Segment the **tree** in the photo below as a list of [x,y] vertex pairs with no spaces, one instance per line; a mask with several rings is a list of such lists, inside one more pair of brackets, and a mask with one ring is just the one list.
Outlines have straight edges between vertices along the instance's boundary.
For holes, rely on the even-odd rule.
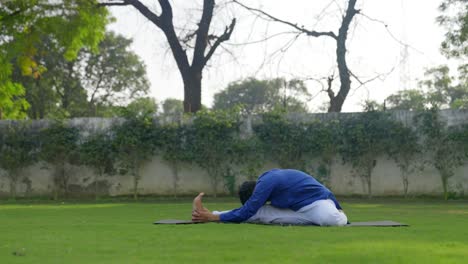
[[111,32],[107,32],[105,37],[99,45],[99,53],[94,53],[89,50],[83,50],[80,55],[79,62],[85,64],[82,75],[80,78],[82,85],[87,91],[88,97],[89,113],[92,117],[98,115],[98,107],[118,104],[133,99],[146,95],[149,89],[149,83],[146,77],[146,72],[145,65],[137,55],[129,50],[132,41],[122,36]]
[[94,172],[94,183],[93,181],[95,198],[97,201],[99,194],[99,181],[105,173],[109,174],[114,172],[114,168],[115,154],[116,152],[108,131],[101,131],[96,133],[89,136],[85,140],[79,147],[80,159],[83,164],[92,168]]
[[[421,86],[427,87],[428,91],[427,98],[429,105],[433,108],[453,108],[451,109],[467,107],[464,102],[468,101],[468,83],[463,81],[465,81],[467,77],[462,74],[459,78],[459,83],[454,83],[455,78],[450,75],[450,70],[448,66],[443,65],[435,68],[428,69],[425,74],[429,78],[421,82]],[[463,73],[463,69],[460,68],[460,72]]]
[[157,113],[158,109],[158,105],[155,100],[154,98],[148,97],[143,97],[134,100],[125,107],[124,108],[124,112],[123,116],[126,117],[130,116],[132,118],[136,117],[146,119],[152,117]]
[[411,90],[406,90],[400,91],[395,94],[388,96],[385,100],[385,107],[388,109],[400,110],[421,111],[425,109],[427,101],[426,98],[426,94],[421,90],[413,89]]
[[[468,64],[466,63],[468,56],[468,0],[443,0],[439,7],[440,14],[437,18],[437,20],[447,31],[445,35],[445,39],[441,44],[441,52],[448,58],[457,59],[460,63],[458,68],[459,84],[452,87],[452,93],[451,98],[456,100],[451,100],[450,105],[451,108],[468,108]],[[441,72],[444,67],[438,67],[433,70]]]
[[447,201],[449,192],[449,179],[455,175],[455,169],[464,164],[466,156],[465,147],[467,143],[460,142],[458,137],[460,128],[456,127],[449,127],[440,119],[437,108],[434,108],[415,116],[415,121],[423,137],[424,152],[430,157],[430,161],[440,174],[444,198]]
[[395,122],[390,130],[389,137],[391,143],[387,145],[386,152],[390,158],[395,161],[400,170],[403,186],[403,192],[406,199],[409,187],[409,175],[417,170],[421,171],[424,167],[423,156],[423,148],[419,142],[418,134],[413,127],[407,127],[400,123]]
[[21,85],[11,80],[14,64],[21,70],[21,74],[37,79],[47,69],[39,62],[37,57],[41,51],[37,47],[42,41],[41,36],[45,34],[54,39],[59,46],[64,47],[64,55],[69,61],[77,56],[79,50],[84,46],[96,51],[98,42],[104,37],[105,26],[108,21],[107,10],[95,8],[96,2],[92,0],[88,1],[72,0],[50,1],[30,0],[12,0],[4,2],[0,5],[0,105],[0,113],[9,117],[22,117],[21,113],[25,112],[29,105],[24,100],[25,92]]
[[162,118],[168,121],[172,121],[180,120],[183,115],[184,111],[183,105],[183,101],[176,99],[172,98],[168,98],[162,102],[162,109],[163,111],[161,115]]
[[265,162],[266,156],[264,149],[263,143],[256,134],[250,137],[246,138],[241,138],[237,139],[233,146],[234,160],[235,163],[240,165],[241,168],[240,173],[246,176],[248,180],[255,181],[260,174],[262,168]]
[[385,154],[385,151],[388,147],[389,131],[394,124],[386,112],[370,111],[345,120],[342,124],[341,135],[341,143],[339,147],[339,152],[344,161],[348,163],[352,166],[354,174],[360,178],[365,192],[367,192],[369,198],[372,197],[372,174],[374,169],[377,164],[377,158],[381,155]]
[[[216,35],[210,32],[211,24],[214,14],[214,10],[216,6],[215,0],[203,0],[203,7],[201,17],[197,25],[197,29],[189,32],[185,38],[177,35],[173,17],[173,9],[169,0],[158,0],[159,15],[148,6],[138,0],[101,0],[99,6],[132,6],[136,9],[162,31],[166,38],[182,78],[184,86],[184,112],[196,112],[201,109],[201,94],[203,70],[219,46],[224,42],[230,39],[236,23],[236,19],[232,19],[230,25],[226,27],[222,34]],[[190,63],[187,49],[193,45],[192,61]]]
[[76,127],[72,127],[60,122],[56,122],[40,132],[40,151],[39,153],[40,159],[53,166],[54,199],[57,200],[61,191],[67,198],[69,185],[72,175],[69,165],[80,164],[78,143],[80,138],[79,131]]
[[283,168],[295,168],[301,170],[306,171],[308,157],[307,155],[310,149],[309,143],[307,135],[306,125],[292,120],[288,119],[284,112],[277,111],[264,114],[262,123],[254,126],[254,131],[263,144],[263,148],[267,156],[273,161]]
[[468,0],[443,0],[439,7],[441,14],[437,19],[438,22],[447,29],[444,40],[441,45],[442,52],[448,57],[463,59],[468,55]]
[[28,112],[29,117],[34,119],[55,116],[73,117],[86,116],[105,116],[114,105],[119,105],[133,99],[138,98],[147,93],[149,86],[144,65],[136,54],[128,50],[132,41],[108,31],[105,38],[99,45],[97,53],[89,49],[82,49],[75,61],[69,61],[64,58],[65,49],[57,45],[55,41],[47,36],[42,36],[42,42],[36,47],[42,51],[37,56],[40,61],[48,70],[35,79],[28,76],[23,76],[17,67],[12,78],[17,82],[22,84],[26,89],[26,98],[31,106]]
[[356,9],[356,4],[357,0],[348,0],[346,10],[337,33],[330,31],[317,31],[305,28],[304,26],[278,18],[259,9],[249,7],[236,0],[232,1],[247,9],[260,15],[268,20],[286,25],[296,30],[298,36],[303,34],[310,37],[328,37],[334,40],[336,44],[336,59],[339,73],[340,85],[339,91],[335,94],[332,88],[333,77],[328,78],[328,87],[326,90],[328,96],[330,100],[330,105],[327,112],[340,112],[343,104],[351,88],[351,78],[352,74],[348,67],[346,59],[346,40],[347,42],[349,28],[352,21],[355,16],[360,13],[360,10]]
[[451,76],[449,67],[445,65],[443,65],[433,68],[427,69],[425,73],[426,79],[419,82],[420,89],[405,90],[400,91],[386,98],[384,107],[388,109],[405,110],[422,111],[428,108],[437,108],[464,109],[468,109],[468,65],[462,65],[458,68],[459,74],[458,78]]
[[2,131],[0,142],[0,168],[6,171],[6,175],[10,182],[10,196],[12,199],[16,199],[17,192],[16,191],[17,185],[22,175],[23,169],[33,164],[36,160],[36,152],[37,148],[36,139],[36,135],[31,131],[29,127],[24,124],[19,123],[10,125]]
[[307,112],[305,103],[297,99],[310,96],[303,82],[295,79],[288,81],[282,78],[278,78],[269,80],[258,80],[254,78],[249,78],[245,80],[229,84],[227,88],[214,96],[214,109],[228,109],[239,105],[246,114],[259,114],[271,111],[276,108],[282,108],[289,112]]
[[20,119],[25,117],[25,110],[30,106],[24,97],[25,92],[24,88],[20,85],[9,80],[9,78],[11,75],[11,66],[6,63],[2,61],[3,57],[0,57],[0,119]]
[[155,150],[153,125],[151,121],[152,120],[150,115],[135,116],[129,115],[125,121],[121,124],[118,124],[113,127],[114,137],[113,143],[117,153],[117,165],[120,169],[120,172],[124,174],[130,174],[133,179],[133,188],[132,190],[134,199],[138,200],[138,191],[141,174],[140,172],[143,165],[150,160]]
[[327,186],[330,186],[332,166],[333,166],[335,157],[338,153],[340,140],[340,124],[339,120],[322,121],[318,120],[315,120],[307,125],[307,134],[304,143],[307,144],[307,148],[308,158],[311,159],[319,158],[319,162],[316,167],[314,176],[322,183]]
[[204,110],[198,112],[193,121],[193,131],[190,136],[190,145],[189,149],[191,154],[191,160],[207,172],[210,178],[213,193],[217,197],[218,188],[223,176],[230,170],[233,163],[233,144],[236,140],[239,125],[239,109],[235,109],[228,110],[216,110],[212,111]]
[[191,131],[185,126],[173,123],[169,123],[160,128],[161,130],[161,148],[163,160],[168,164],[172,172],[173,178],[173,187],[174,197],[177,197],[178,192],[179,180],[180,180],[179,173],[181,169],[183,163],[190,161],[190,155],[189,142],[188,138]]

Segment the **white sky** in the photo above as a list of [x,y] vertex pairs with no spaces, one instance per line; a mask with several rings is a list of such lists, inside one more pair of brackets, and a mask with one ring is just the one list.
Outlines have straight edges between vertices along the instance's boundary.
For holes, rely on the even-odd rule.
[[[405,88],[415,88],[418,80],[423,78],[424,69],[448,62],[438,51],[445,30],[435,23],[435,19],[439,14],[437,8],[442,0],[358,0],[358,8],[366,15],[384,22],[394,37],[390,35],[382,23],[372,21],[361,15],[356,16],[348,38],[348,64],[351,71],[365,81],[383,73],[382,77],[357,89],[359,83],[353,79],[352,89],[343,107],[343,111],[361,111],[361,103],[366,99],[376,100],[381,103],[389,95]],[[231,54],[221,49],[217,50],[216,55],[205,70],[203,78],[202,103],[211,107],[213,95],[226,87],[229,82],[252,76],[258,78],[292,77],[321,79],[333,73],[337,76],[334,41],[327,37],[314,38],[302,36],[284,53],[274,53],[291,39],[293,35],[282,35],[258,44],[240,45],[235,44],[255,41],[280,32],[291,31],[288,27],[279,24],[267,23],[244,10],[234,6],[224,6],[217,10],[217,15],[213,22],[215,32],[220,33],[234,16],[238,21],[232,37],[224,46]],[[134,40],[132,48],[144,61],[147,66],[148,77],[151,82],[151,95],[159,101],[169,98],[183,99],[183,87],[181,78],[162,32],[131,7],[112,7],[111,10],[117,21],[108,28]],[[276,0],[243,0],[242,2],[253,7],[259,7],[277,17],[294,22],[313,30],[337,32],[341,21],[340,9],[345,8],[346,0],[292,0],[288,1]],[[193,8],[201,5],[202,1],[173,0],[176,26],[183,28],[188,24],[193,28],[201,13]],[[318,95],[308,103],[310,110],[317,111],[327,100],[326,94],[320,93],[321,85],[315,81],[308,81],[307,86],[311,94]],[[409,45],[406,63],[402,63],[403,46],[397,41],[401,41]],[[152,5],[157,6],[156,1],[152,0]],[[321,11],[329,5],[326,11]],[[319,13],[324,15],[318,18]]]

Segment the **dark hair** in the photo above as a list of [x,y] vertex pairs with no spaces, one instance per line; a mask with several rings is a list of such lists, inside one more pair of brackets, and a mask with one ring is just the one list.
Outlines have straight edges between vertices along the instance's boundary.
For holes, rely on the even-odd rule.
[[244,205],[246,202],[251,196],[254,190],[256,185],[256,181],[244,181],[239,187],[239,197],[242,204]]

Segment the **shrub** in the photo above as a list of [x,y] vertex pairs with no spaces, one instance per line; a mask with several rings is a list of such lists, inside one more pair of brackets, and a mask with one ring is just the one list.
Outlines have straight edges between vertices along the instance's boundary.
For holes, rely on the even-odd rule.
[[79,151],[78,147],[79,137],[79,132],[78,128],[69,126],[62,122],[57,121],[47,128],[40,132],[40,159],[53,166],[54,170],[53,175],[54,199],[57,200],[61,191],[66,198],[69,192],[68,188],[72,173],[67,166],[70,165],[79,164]]

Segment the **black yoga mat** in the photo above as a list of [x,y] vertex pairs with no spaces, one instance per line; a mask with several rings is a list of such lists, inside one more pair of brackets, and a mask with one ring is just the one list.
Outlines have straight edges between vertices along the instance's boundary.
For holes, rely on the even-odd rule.
[[[393,227],[408,226],[407,224],[386,220],[382,221],[378,221],[358,222],[350,222],[352,223],[346,225],[345,227]],[[175,225],[184,224],[197,224],[206,223],[204,222],[200,222],[188,220],[166,219],[164,220],[155,221],[154,224],[177,224]]]

